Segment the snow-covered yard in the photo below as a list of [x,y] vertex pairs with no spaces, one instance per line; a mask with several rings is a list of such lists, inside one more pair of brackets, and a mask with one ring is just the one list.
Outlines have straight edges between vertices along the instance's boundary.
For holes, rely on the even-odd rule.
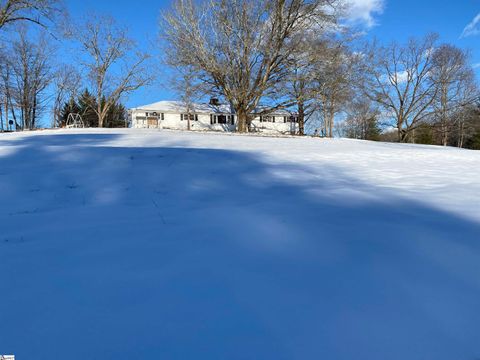
[[19,359],[218,359],[453,360],[472,360],[480,358],[480,152],[433,147],[338,140],[286,138],[131,130],[76,130],[20,134],[0,134],[0,353],[16,354]]

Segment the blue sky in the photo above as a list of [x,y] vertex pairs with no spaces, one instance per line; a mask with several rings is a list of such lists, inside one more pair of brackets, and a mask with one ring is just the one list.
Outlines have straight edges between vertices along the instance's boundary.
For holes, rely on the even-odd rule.
[[[439,33],[441,37],[441,41],[449,42],[461,47],[472,49],[472,61],[476,63],[480,63],[480,34],[461,37],[464,30],[480,12],[480,0],[415,0],[385,0],[383,3],[383,12],[375,14],[376,25],[371,28],[369,33],[384,41],[398,40],[401,41],[412,36],[421,36],[429,32],[435,32]],[[375,1],[365,0],[361,1],[375,3]],[[480,24],[477,24],[477,29],[480,29]]]
[[[389,42],[395,40],[401,42],[412,36],[422,36],[429,32],[436,32],[440,34],[441,40],[471,50],[473,64],[480,64],[480,15],[480,0],[350,0],[353,2],[350,14],[351,21],[364,29],[369,37],[376,36],[381,42]],[[167,9],[170,5],[170,0],[139,0],[135,1],[127,0],[108,1],[98,0],[66,0],[67,5],[74,18],[89,12],[109,14],[128,27],[132,35],[142,47],[152,48],[152,53],[157,53],[154,49],[157,39],[159,16],[161,10]],[[159,78],[159,83],[155,85],[132,94],[126,101],[128,108],[167,99],[175,99],[175,94]],[[480,66],[476,73],[480,73]]]

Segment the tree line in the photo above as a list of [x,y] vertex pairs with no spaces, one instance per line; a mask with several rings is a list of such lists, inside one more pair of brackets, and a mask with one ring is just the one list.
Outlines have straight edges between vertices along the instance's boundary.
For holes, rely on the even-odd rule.
[[185,89],[195,89],[197,97],[214,94],[229,103],[238,117],[238,132],[248,132],[254,117],[282,108],[298,114],[300,136],[310,131],[330,138],[336,134],[362,139],[428,143],[464,147],[476,147],[479,131],[479,92],[468,52],[451,44],[440,42],[437,34],[428,34],[421,38],[413,38],[403,44],[380,45],[375,41],[365,42],[341,21],[345,3],[340,0],[256,0],[208,1],[176,0],[171,9],[164,13],[161,22],[161,32],[165,45],[165,62],[177,71]]

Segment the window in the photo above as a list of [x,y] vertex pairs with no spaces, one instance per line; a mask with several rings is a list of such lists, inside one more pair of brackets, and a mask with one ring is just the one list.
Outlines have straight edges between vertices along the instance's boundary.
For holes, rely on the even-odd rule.
[[213,124],[234,124],[234,116],[232,115],[217,115],[211,114],[210,117],[210,123]]
[[159,119],[164,120],[164,113],[161,113],[160,115],[156,112],[146,112],[145,115],[146,118],[155,118]]
[[198,115],[190,114],[181,114],[181,121],[186,121],[190,120],[191,121],[198,121]]
[[275,117],[273,117],[268,115],[266,116],[260,116],[260,122],[275,122]]

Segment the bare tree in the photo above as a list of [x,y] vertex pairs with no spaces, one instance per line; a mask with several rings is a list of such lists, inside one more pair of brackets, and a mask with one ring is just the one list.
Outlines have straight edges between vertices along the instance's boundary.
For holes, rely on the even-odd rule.
[[300,38],[295,45],[297,49],[288,60],[288,75],[285,82],[278,84],[278,94],[284,94],[290,98],[296,109],[298,120],[298,131],[299,135],[305,135],[305,127],[307,123],[318,108],[318,102],[317,100],[319,87],[316,81],[319,76],[318,71],[322,62],[325,58],[326,40],[316,35],[304,38]]
[[[0,0],[0,30],[4,30],[9,25],[17,24],[22,22],[27,23],[33,23],[42,27],[46,28],[49,23],[53,22],[58,14],[65,13],[65,9],[61,8],[59,0]],[[11,73],[11,65],[9,61],[5,61],[6,57],[3,57],[1,61],[2,63],[1,71],[2,105],[2,112],[1,127],[3,130],[3,118],[5,118],[6,127],[7,131],[10,127],[9,122],[9,113],[11,110],[14,121],[17,124],[16,116],[12,102]]]
[[61,11],[58,0],[0,0],[0,29],[2,29],[6,26],[20,21],[34,23],[43,27],[45,27],[47,22],[53,20],[55,16]]
[[[2,129],[9,130],[9,112],[11,101],[11,80],[10,76],[11,70],[11,66],[7,56],[4,51],[5,49],[0,50],[0,93],[2,97]],[[3,117],[5,120],[5,127],[3,127]]]
[[62,64],[57,70],[54,75],[53,84],[54,88],[53,109],[53,117],[52,126],[56,127],[60,126],[62,122],[61,115],[61,111],[64,104],[69,100],[77,97],[81,82],[81,75],[74,66]]
[[[192,0],[176,0],[172,10],[163,15],[162,34],[167,41],[166,60],[181,66],[188,66],[195,70],[197,77],[230,103],[238,117],[238,132],[246,132],[252,119],[251,115],[258,109],[262,98],[274,98],[270,90],[284,79],[287,74],[286,64],[295,50],[292,41],[298,33],[308,28],[316,27],[320,30],[324,23],[331,20],[333,12],[327,10],[337,2],[333,0],[289,0],[285,1],[269,0],[215,0],[199,2]],[[262,114],[287,105],[284,101],[277,99],[274,104],[262,107]]]
[[457,109],[453,115],[455,119],[455,126],[451,129],[450,136],[449,145],[456,146],[460,148],[467,148],[480,149],[480,98],[477,98],[477,102],[470,103]]
[[463,148],[466,140],[480,130],[480,92],[476,83],[472,82],[466,85],[462,90],[461,99],[461,105],[454,110],[451,115],[451,125],[449,137],[449,145],[454,145],[460,148]]
[[411,39],[404,47],[394,43],[388,46],[378,46],[374,43],[365,54],[364,59],[365,71],[369,75],[365,85],[365,95],[382,106],[388,115],[395,119],[394,125],[398,132],[398,139],[401,143],[413,139],[413,132],[422,122],[432,115],[432,106],[437,94],[437,88],[430,75],[434,66],[433,57],[437,35],[431,34],[421,40]]
[[465,106],[472,103],[477,98],[478,94],[475,90],[473,84],[475,75],[473,70],[468,63],[468,56],[467,52],[452,45],[447,44],[443,44],[435,50],[433,57],[433,66],[430,75],[437,88],[435,101],[433,103],[435,113],[433,118],[437,129],[440,134],[442,145],[447,146],[449,143],[449,137],[450,133],[456,125],[455,115],[461,107]]
[[4,111],[3,113],[5,118],[6,128],[8,130],[12,130],[12,125],[10,125],[10,114],[12,117],[12,121],[15,127],[16,128],[20,128],[17,121],[13,100],[13,96],[12,67],[10,61],[5,61],[2,65],[1,70],[1,74],[3,102]]
[[210,91],[202,82],[198,81],[194,70],[189,67],[177,67],[172,64],[174,72],[169,83],[171,88],[177,93],[186,112],[187,129],[191,131],[192,119],[195,119],[195,102],[201,99],[201,98]]
[[54,50],[47,40],[45,33],[41,32],[38,38],[29,38],[27,27],[19,27],[17,39],[13,40],[9,53],[7,69],[4,75],[4,81],[6,89],[7,100],[15,122],[17,122],[16,110],[20,111],[20,128],[34,129],[38,124],[38,119],[46,104],[48,98],[45,92],[51,82],[53,77],[51,60]]
[[350,138],[365,140],[379,140],[380,134],[380,130],[378,120],[380,116],[380,112],[373,102],[367,98],[359,95],[357,98],[349,102],[347,108],[347,116],[344,123],[342,125],[345,133],[344,135]]
[[83,50],[89,59],[85,64],[93,87],[97,103],[95,111],[99,120],[99,127],[103,127],[105,119],[109,111],[121,98],[150,83],[152,79],[152,75],[148,73],[147,62],[150,56],[146,53],[138,50],[133,40],[129,38],[126,29],[119,27],[111,17],[103,17],[91,16],[84,23],[68,34],[76,39],[82,46]]
[[323,133],[328,137],[333,137],[333,131],[335,124],[335,118],[338,113],[342,111],[347,102],[353,97],[353,86],[355,82],[355,77],[358,73],[358,66],[359,60],[357,54],[351,52],[343,41],[332,41],[326,49],[322,60],[318,65],[316,82],[317,90],[317,97],[319,104],[320,117],[323,121]]

